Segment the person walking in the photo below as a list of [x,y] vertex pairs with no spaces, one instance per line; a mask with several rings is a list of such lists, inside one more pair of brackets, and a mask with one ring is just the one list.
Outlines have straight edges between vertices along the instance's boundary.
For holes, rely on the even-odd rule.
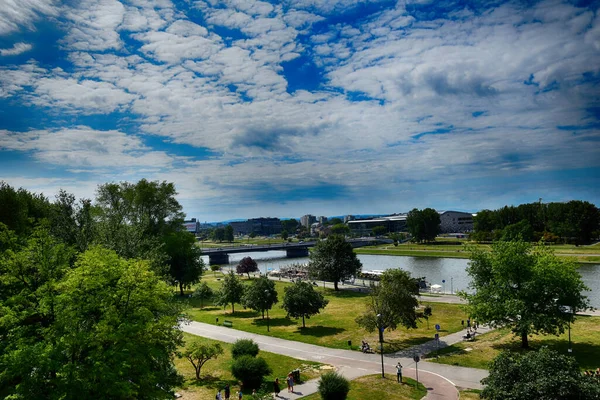
[[228,384],[227,383],[224,389],[224,392],[225,400],[229,400],[230,398],[230,385]]
[[278,378],[276,378],[273,385],[273,390],[275,394],[275,397],[279,397],[280,389],[279,382]]
[[287,379],[288,387],[288,392],[294,393],[294,381],[293,374],[290,372],[288,375]]
[[239,391],[238,392],[238,400],[242,400],[243,394],[241,390]]
[[217,400],[224,400],[222,399],[221,390],[218,390],[218,391],[215,398]]
[[398,362],[396,366],[397,374],[397,381],[398,383],[402,383],[402,366],[400,362]]

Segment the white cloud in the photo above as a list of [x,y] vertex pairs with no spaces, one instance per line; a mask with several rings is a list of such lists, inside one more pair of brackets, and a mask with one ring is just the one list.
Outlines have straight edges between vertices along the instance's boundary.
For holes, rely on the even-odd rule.
[[20,54],[28,51],[32,49],[32,45],[27,43],[21,42],[17,43],[15,43],[12,48],[4,49],[0,49],[0,55],[3,56],[11,56]]
[[45,16],[56,16],[58,13],[56,0],[4,0],[0,6],[0,35],[5,35],[19,30],[23,27],[30,30],[34,30],[34,22]]
[[126,10],[122,3],[116,0],[83,0],[77,4],[75,8],[65,8],[66,19],[68,20],[67,26],[69,27],[68,33],[63,42],[65,47],[70,50],[103,51],[112,49],[119,50],[123,45],[116,29],[123,21]]

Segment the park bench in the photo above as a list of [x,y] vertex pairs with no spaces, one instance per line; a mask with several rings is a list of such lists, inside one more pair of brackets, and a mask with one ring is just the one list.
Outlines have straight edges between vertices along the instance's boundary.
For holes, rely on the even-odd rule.
[[233,323],[230,321],[225,320],[224,322],[223,320],[223,326],[230,327],[232,327]]

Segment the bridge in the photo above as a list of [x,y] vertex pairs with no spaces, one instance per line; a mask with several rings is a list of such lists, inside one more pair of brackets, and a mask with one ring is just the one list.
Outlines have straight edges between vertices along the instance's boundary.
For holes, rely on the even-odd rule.
[[[308,249],[315,246],[318,241],[309,241],[300,243],[283,243],[260,245],[244,245],[216,248],[212,248],[202,249],[202,254],[209,256],[209,265],[222,264],[229,264],[229,254],[242,253],[272,251],[278,250],[281,251],[286,251],[286,256],[289,258],[308,257],[309,253]],[[394,241],[387,239],[350,239],[346,241],[351,244],[353,248],[382,244],[389,244]]]

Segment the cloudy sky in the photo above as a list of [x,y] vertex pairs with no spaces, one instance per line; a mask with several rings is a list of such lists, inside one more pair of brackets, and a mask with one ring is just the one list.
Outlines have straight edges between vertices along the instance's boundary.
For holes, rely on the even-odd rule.
[[0,180],[53,197],[60,187],[81,197],[93,197],[98,183],[146,179],[174,182],[187,215],[205,221],[263,216],[298,217],[307,213],[326,215],[403,212],[418,206],[472,211],[525,202],[581,199],[600,204],[600,3],[596,1],[306,0],[261,1],[247,0],[76,0],[0,0]]

